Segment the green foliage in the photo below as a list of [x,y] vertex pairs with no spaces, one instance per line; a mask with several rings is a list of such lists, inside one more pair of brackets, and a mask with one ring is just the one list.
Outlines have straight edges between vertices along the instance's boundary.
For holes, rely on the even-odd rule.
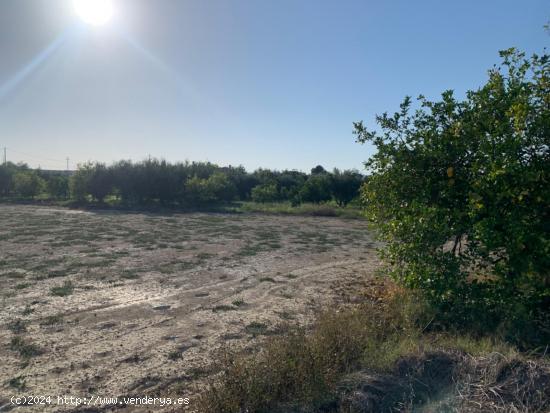
[[23,197],[28,198],[33,198],[41,192],[45,186],[45,181],[34,171],[26,170],[16,172],[13,176],[13,188],[16,194]]
[[207,185],[208,189],[213,195],[214,200],[220,202],[230,202],[235,198],[237,194],[237,190],[235,186],[229,179],[225,173],[219,172],[214,172],[207,180]]
[[17,169],[16,165],[9,163],[6,165],[0,165],[0,196],[7,196],[11,193],[13,185],[13,176]]
[[196,205],[223,202],[228,202],[234,199],[237,191],[233,183],[229,180],[225,174],[219,172],[215,172],[210,177],[206,179],[195,176],[191,178],[186,182],[185,189],[185,200],[190,203]]
[[0,197],[9,197],[13,194],[14,176],[17,172],[34,173],[45,181],[45,185],[40,185],[40,191],[45,190],[52,199],[66,199],[70,194],[70,198],[81,203],[96,201],[101,203],[106,202],[127,206],[137,205],[190,206],[204,206],[231,202],[235,200],[246,201],[251,199],[256,202],[265,203],[290,201],[293,207],[297,208],[300,203],[319,203],[335,200],[334,206],[344,207],[350,200],[358,198],[358,188],[363,176],[354,171],[341,171],[328,172],[321,166],[313,167],[311,175],[296,170],[285,170],[281,171],[262,169],[249,173],[242,167],[221,167],[208,162],[169,163],[164,160],[148,159],[141,162],[123,160],[108,166],[102,163],[89,162],[82,165],[71,175],[56,171],[32,171],[25,165],[14,165],[9,163],[5,166],[0,166]]
[[194,176],[187,181],[185,185],[185,198],[189,203],[197,205],[200,204],[205,204],[211,202],[213,199],[213,195],[209,189],[207,182],[207,179],[200,178],[196,176]]
[[251,193],[251,197],[254,202],[258,202],[262,203],[271,202],[278,200],[279,194],[277,189],[277,185],[274,183],[268,183],[266,184],[262,184],[257,186],[252,189]]
[[70,281],[65,281],[62,285],[50,287],[50,293],[52,296],[65,297],[72,294],[74,290],[74,286],[72,282]]
[[86,200],[87,191],[88,175],[88,170],[83,168],[79,168],[70,178],[69,183],[69,190],[71,198],[81,202]]
[[311,175],[323,174],[327,173],[327,172],[323,166],[319,165],[317,165],[317,166],[311,169]]
[[67,176],[63,175],[56,175],[48,177],[46,181],[46,189],[48,193],[51,197],[59,199],[62,198],[67,198],[69,194],[69,180]]
[[[455,320],[488,328],[504,321],[511,324],[544,316],[542,309],[550,305],[550,285],[548,271],[550,267],[549,212],[550,188],[549,182],[550,110],[550,57],[535,55],[529,60],[513,49],[502,51],[503,65],[490,71],[487,83],[477,91],[469,91],[464,101],[457,100],[451,91],[444,92],[440,101],[432,102],[422,96],[418,98],[421,107],[411,115],[411,99],[407,97],[393,116],[385,114],[376,118],[382,132],[368,130],[361,122],[355,124],[358,141],[373,143],[377,151],[366,164],[372,174],[361,192],[368,216],[376,223],[386,246],[384,251],[394,277],[410,287],[422,290],[430,300]],[[516,323],[509,331],[524,338],[528,331],[518,329]]]
[[233,211],[240,212],[251,212],[271,214],[289,215],[312,216],[339,217],[343,218],[360,219],[365,218],[361,208],[349,205],[346,207],[339,207],[334,203],[313,204],[311,203],[302,203],[298,205],[293,205],[290,201],[282,202],[266,202],[262,203],[250,202],[243,202]]
[[221,168],[224,173],[226,174],[229,179],[235,186],[237,193],[237,197],[242,200],[248,199],[250,198],[252,189],[258,184],[256,177],[252,174],[247,173],[247,172],[243,166],[235,167],[230,166],[225,168]]
[[70,187],[72,197],[79,201],[84,201],[88,195],[90,195],[99,202],[103,202],[106,196],[112,192],[114,183],[112,170],[102,163],[86,163],[85,165],[80,165],[77,171],[71,178]]
[[330,175],[326,173],[319,173],[310,176],[299,191],[299,197],[302,202],[306,202],[319,203],[330,200],[332,196],[331,193],[331,188],[332,184]]
[[355,171],[344,171],[342,172],[335,168],[332,175],[332,194],[337,203],[341,206],[345,206],[355,198],[363,181],[363,176]]

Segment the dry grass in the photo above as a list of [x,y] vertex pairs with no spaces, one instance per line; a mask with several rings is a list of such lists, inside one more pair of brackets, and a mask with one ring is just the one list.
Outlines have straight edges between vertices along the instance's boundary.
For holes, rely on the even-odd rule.
[[456,375],[460,378],[456,385],[457,402],[463,411],[470,412],[510,412],[519,413],[546,412],[550,411],[550,365],[547,360],[539,359],[529,359],[519,356],[506,356],[496,351],[487,355],[474,357],[465,355]]
[[528,359],[506,344],[491,338],[474,338],[459,334],[425,332],[431,316],[415,297],[384,282],[368,294],[371,299],[366,303],[323,313],[310,331],[290,326],[284,335],[268,338],[261,350],[251,355],[224,350],[218,361],[219,374],[200,400],[200,411],[216,413],[247,412],[376,412],[389,411],[456,412],[546,412],[550,406],[550,364],[545,360]]

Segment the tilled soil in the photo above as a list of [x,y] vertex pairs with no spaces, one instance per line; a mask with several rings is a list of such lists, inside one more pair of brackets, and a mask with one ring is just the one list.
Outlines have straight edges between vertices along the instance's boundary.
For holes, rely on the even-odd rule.
[[[103,211],[93,212],[32,206],[4,205],[0,207],[0,300],[0,411],[11,409],[10,398],[15,395],[103,397],[158,395],[168,397],[190,397],[189,411],[193,411],[193,399],[212,373],[212,359],[226,346],[253,350],[265,336],[276,334],[286,323],[307,325],[322,308],[339,302],[357,300],[354,295],[369,278],[378,265],[371,237],[365,221],[334,218],[238,214],[156,214]],[[34,411],[83,410],[90,406],[62,406],[54,404],[25,407]],[[175,410],[170,407],[148,406],[150,411]],[[90,411],[115,409],[94,407]]]

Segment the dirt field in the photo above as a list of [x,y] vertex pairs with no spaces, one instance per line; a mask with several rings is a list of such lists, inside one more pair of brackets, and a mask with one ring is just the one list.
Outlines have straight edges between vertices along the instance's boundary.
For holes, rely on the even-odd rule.
[[[197,386],[214,373],[209,367],[213,357],[223,346],[234,345],[252,349],[267,335],[275,334],[283,323],[307,323],[322,307],[338,301],[355,300],[353,293],[370,276],[377,265],[373,243],[364,221],[331,218],[214,214],[156,214],[82,211],[41,207],[0,205],[0,278],[1,282],[0,333],[0,406],[10,410],[9,398],[16,394],[91,396],[154,395],[190,398],[189,412],[193,410],[193,398],[197,393]],[[61,406],[34,406],[34,411],[57,410]]]

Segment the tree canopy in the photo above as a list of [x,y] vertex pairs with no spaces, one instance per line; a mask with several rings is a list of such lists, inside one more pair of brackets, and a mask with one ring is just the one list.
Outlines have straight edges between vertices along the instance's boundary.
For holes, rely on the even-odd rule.
[[545,315],[540,310],[550,304],[549,176],[550,172],[550,67],[548,55],[535,55],[528,59],[514,48],[501,52],[502,65],[489,71],[487,83],[477,90],[468,92],[464,100],[458,100],[450,90],[443,93],[440,101],[431,101],[420,95],[419,106],[414,112],[412,98],[406,97],[396,114],[376,116],[379,130],[368,129],[362,122],[354,123],[358,141],[373,143],[377,151],[365,164],[371,173],[361,195],[369,218],[375,222],[386,245],[384,252],[394,277],[409,286],[423,291],[429,300],[464,322],[481,322],[485,327],[523,315],[531,319]]

